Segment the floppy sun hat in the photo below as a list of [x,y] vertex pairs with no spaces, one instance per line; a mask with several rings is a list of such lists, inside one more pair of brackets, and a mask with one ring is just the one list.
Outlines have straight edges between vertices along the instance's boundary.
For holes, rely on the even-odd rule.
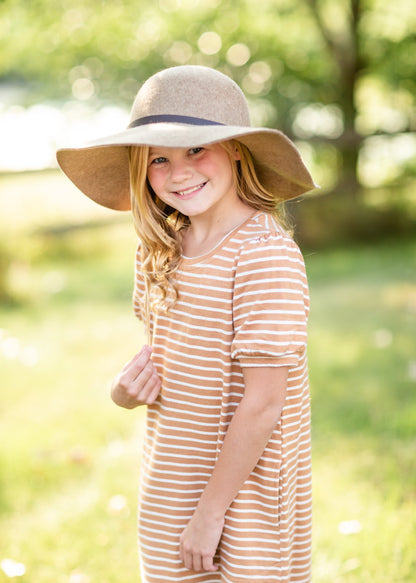
[[258,178],[264,187],[282,201],[296,197],[316,187],[295,145],[280,130],[251,127],[247,101],[239,86],[227,76],[209,67],[187,65],[166,69],[150,77],[141,87],[136,97],[132,108],[129,126],[122,132],[95,140],[79,148],[62,148],[57,151],[57,160],[62,170],[83,193],[99,204],[115,210],[127,210],[131,209],[128,147],[132,145],[190,148],[236,139],[248,147],[251,153]]

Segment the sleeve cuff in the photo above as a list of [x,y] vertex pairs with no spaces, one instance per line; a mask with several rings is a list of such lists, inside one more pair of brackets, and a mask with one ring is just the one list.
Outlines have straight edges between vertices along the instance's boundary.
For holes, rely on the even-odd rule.
[[253,356],[241,354],[242,355],[233,355],[233,358],[238,360],[242,368],[247,367],[283,367],[287,366],[292,367],[296,366],[299,362],[300,354],[296,353],[293,353],[284,355],[278,357],[274,356],[267,357],[263,356]]

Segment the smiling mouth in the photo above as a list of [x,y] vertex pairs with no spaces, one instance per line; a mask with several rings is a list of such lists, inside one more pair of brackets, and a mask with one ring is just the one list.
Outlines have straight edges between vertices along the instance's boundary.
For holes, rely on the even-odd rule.
[[193,194],[193,193],[198,191],[202,189],[207,183],[207,181],[196,186],[189,188],[185,190],[179,191],[174,191],[174,194],[183,197],[187,195]]

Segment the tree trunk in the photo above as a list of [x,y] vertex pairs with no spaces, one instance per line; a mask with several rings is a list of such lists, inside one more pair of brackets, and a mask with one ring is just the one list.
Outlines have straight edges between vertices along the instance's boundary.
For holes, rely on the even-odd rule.
[[333,189],[356,200],[361,189],[358,177],[358,166],[359,150],[364,139],[356,130],[356,118],[357,114],[355,100],[357,82],[364,65],[361,57],[359,29],[359,23],[361,16],[361,0],[350,0],[349,7],[348,29],[344,35],[337,35],[326,23],[320,12],[325,9],[319,6],[317,0],[309,0],[313,14],[334,64],[340,86],[341,99],[339,104],[344,114],[344,130],[336,144],[340,153],[341,163],[338,182]]

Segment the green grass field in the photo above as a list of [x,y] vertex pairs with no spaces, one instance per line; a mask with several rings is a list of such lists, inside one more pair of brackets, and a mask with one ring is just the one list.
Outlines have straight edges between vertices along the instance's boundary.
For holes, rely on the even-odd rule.
[[[108,225],[114,214],[98,208],[72,189],[58,173],[49,173],[0,177],[0,283],[3,287],[3,301],[0,311],[0,382],[1,386],[0,465],[0,583],[14,577],[23,583],[114,583],[139,582],[136,546],[136,505],[140,444],[143,427],[143,410],[124,411],[113,405],[108,395],[110,379],[143,343],[142,330],[130,311],[135,237],[129,219],[122,216]],[[314,580],[318,583],[414,583],[416,568],[416,240],[403,242],[386,241],[378,246],[313,252],[305,251],[312,301],[309,351],[313,410],[314,522]]]

